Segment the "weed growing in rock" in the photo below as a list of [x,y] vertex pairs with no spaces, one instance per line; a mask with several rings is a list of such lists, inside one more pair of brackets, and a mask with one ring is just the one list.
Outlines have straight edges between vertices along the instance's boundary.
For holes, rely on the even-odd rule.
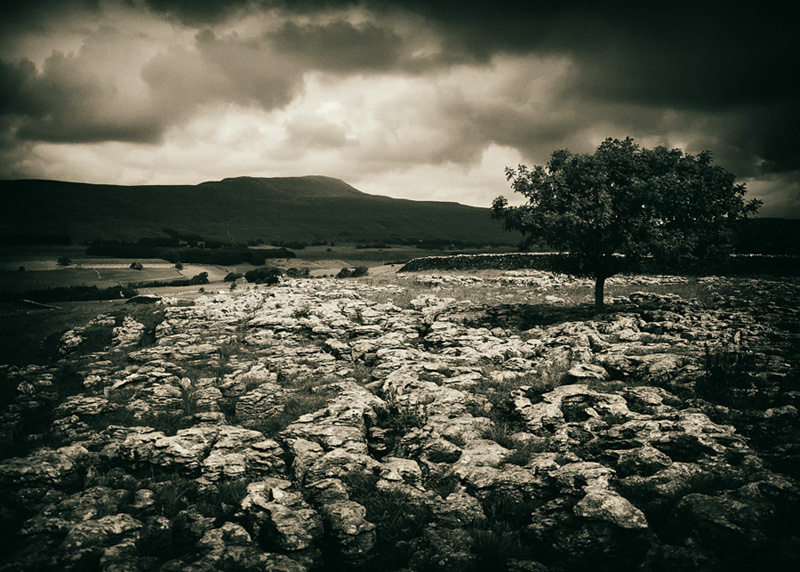
[[136,393],[136,387],[121,387],[109,392],[106,396],[106,398],[110,403],[120,405],[126,405],[132,400]]
[[217,520],[217,524],[221,524],[223,521],[232,519],[239,508],[242,501],[247,494],[247,479],[236,479],[219,482],[212,486],[205,487],[198,492],[197,507],[199,512],[205,515],[213,517]]
[[426,488],[432,490],[442,498],[444,499],[459,489],[460,482],[459,478],[454,474],[429,474],[424,483]]
[[198,410],[196,392],[196,388],[192,385],[187,387],[182,387],[181,392],[183,415],[186,416],[193,416]]
[[310,317],[311,313],[311,308],[309,304],[304,304],[293,309],[291,314],[293,318],[298,319],[302,319]]
[[709,401],[738,409],[751,408],[757,406],[748,390],[753,388],[753,377],[749,374],[753,369],[753,357],[745,351],[738,344],[726,343],[721,346],[713,348],[705,345],[704,375],[696,381],[695,389],[698,396]]
[[174,518],[180,511],[185,509],[189,504],[192,497],[196,495],[197,489],[197,482],[192,479],[184,477],[177,477],[161,482],[154,482],[147,487],[154,491],[155,508],[158,513],[168,518]]
[[531,550],[527,547],[522,537],[520,530],[513,527],[508,523],[500,521],[487,525],[474,525],[466,529],[473,541],[473,552],[475,556],[474,571],[491,570],[504,570],[509,560],[514,559],[524,559],[530,557]]
[[364,473],[359,470],[346,474],[342,479],[348,489],[350,499],[364,506],[366,510],[366,519],[376,525],[376,544],[372,551],[373,563],[378,563],[382,569],[391,570],[406,566],[412,554],[407,541],[419,536],[427,523],[432,521],[432,512],[423,502],[417,502],[398,489],[380,488],[377,485],[379,478],[374,475]]
[[352,368],[350,375],[352,377],[356,380],[356,382],[362,385],[368,383],[372,380],[372,373],[375,368],[366,365],[362,363],[355,363]]
[[512,436],[514,429],[509,421],[505,420],[497,420],[482,432],[481,437],[487,439],[494,441],[503,447],[509,449],[514,449],[516,444]]
[[504,458],[503,463],[521,466],[525,466],[537,455],[545,452],[549,450],[550,446],[548,441],[544,439],[533,439],[517,445],[509,455]]
[[484,512],[490,524],[500,523],[501,522],[509,524],[517,528],[521,528],[530,523],[531,514],[539,505],[544,503],[546,499],[535,499],[527,496],[523,497],[512,495],[500,490],[492,492],[480,500]]
[[463,448],[466,444],[466,439],[460,434],[454,434],[452,435],[444,435],[443,438],[448,441],[459,447]]
[[281,411],[268,417],[249,424],[249,428],[262,432],[267,437],[274,437],[303,415],[317,411],[325,407],[333,395],[333,391],[329,389],[309,386],[302,388],[288,397]]
[[387,430],[385,442],[390,455],[399,453],[400,444],[403,437],[412,430],[424,427],[427,423],[429,415],[427,404],[419,403],[400,402],[389,398],[387,411],[379,416],[379,425]]

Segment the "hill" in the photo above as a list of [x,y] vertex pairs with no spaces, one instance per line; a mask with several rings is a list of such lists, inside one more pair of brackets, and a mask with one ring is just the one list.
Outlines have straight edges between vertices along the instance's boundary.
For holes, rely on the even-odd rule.
[[47,236],[68,235],[74,243],[97,238],[127,240],[150,236],[162,236],[162,229],[168,228],[217,240],[244,242],[261,238],[267,242],[294,241],[400,242],[438,240],[483,244],[517,244],[520,235],[505,232],[499,222],[491,220],[489,210],[455,203],[405,200],[366,194],[337,179],[321,176],[282,178],[232,178],[195,185],[121,186],[38,180],[0,181],[0,224],[7,241]]

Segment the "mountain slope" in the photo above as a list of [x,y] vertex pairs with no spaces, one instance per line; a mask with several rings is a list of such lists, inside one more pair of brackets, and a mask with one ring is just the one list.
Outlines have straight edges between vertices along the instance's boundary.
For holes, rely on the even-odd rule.
[[268,242],[279,240],[337,240],[360,241],[428,240],[435,239],[483,244],[516,244],[520,235],[505,232],[498,221],[491,220],[489,210],[452,203],[404,200],[366,194],[337,179],[320,176],[282,178],[233,178],[193,185],[149,186],[122,186],[36,180],[0,181],[0,222],[2,234],[68,234],[74,242],[97,238],[131,240],[146,236],[160,236],[164,227],[224,240],[246,241],[262,238]]

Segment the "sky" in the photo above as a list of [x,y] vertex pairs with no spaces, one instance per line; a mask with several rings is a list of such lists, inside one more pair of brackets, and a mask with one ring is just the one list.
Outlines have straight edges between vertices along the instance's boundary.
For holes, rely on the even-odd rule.
[[694,154],[710,149],[715,162],[733,173],[763,205],[758,215],[800,218],[800,97],[795,86],[800,52],[792,3],[750,2],[570,2],[438,0],[4,0],[0,9],[0,179],[39,178],[113,184],[190,184],[240,176],[262,177],[324,175],[342,179],[365,193],[413,199],[451,201],[487,208],[498,194],[515,201],[504,168],[545,164],[553,151],[592,152],[606,138],[632,137],[645,148],[661,145]]

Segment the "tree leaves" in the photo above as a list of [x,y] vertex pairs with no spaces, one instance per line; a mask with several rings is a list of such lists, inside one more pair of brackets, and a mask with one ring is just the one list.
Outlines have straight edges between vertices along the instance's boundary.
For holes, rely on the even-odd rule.
[[498,197],[492,204],[493,217],[503,219],[507,230],[520,230],[525,238],[523,246],[541,242],[570,255],[569,273],[603,279],[635,266],[642,258],[649,257],[665,267],[687,268],[711,257],[723,256],[731,250],[736,224],[757,211],[761,201],[744,202],[745,185],[735,183],[734,175],[713,164],[710,151],[704,151],[694,156],[677,149],[639,147],[631,137],[623,140],[605,139],[593,154],[574,154],[565,149],[554,151],[546,166],[506,168],[506,176],[513,190],[529,199],[525,205],[511,208],[504,197]]

